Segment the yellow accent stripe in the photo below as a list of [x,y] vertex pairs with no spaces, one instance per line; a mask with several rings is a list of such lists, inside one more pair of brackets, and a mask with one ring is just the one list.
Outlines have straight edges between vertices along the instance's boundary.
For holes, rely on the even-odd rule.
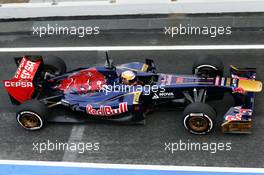
[[222,127],[227,124],[233,121],[231,120],[229,120],[221,124],[221,128]]
[[262,89],[262,82],[258,81],[250,80],[239,79],[238,82],[238,87],[240,87],[244,89],[245,91],[252,92],[260,92]]
[[231,68],[235,70],[238,70],[238,68],[232,65],[230,65]]
[[141,71],[146,72],[148,68],[148,65],[147,64],[143,64]]
[[231,78],[227,78],[226,81],[226,86],[229,87],[231,83]]
[[141,92],[137,91],[138,92],[134,92],[133,104],[138,104],[139,102],[139,98],[141,94]]

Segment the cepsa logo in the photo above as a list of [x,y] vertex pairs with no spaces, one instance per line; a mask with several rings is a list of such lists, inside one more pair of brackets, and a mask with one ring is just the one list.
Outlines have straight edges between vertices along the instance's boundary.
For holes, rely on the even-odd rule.
[[99,109],[97,110],[93,108],[93,106],[88,104],[86,107],[86,111],[88,114],[102,116],[111,116],[127,112],[128,110],[127,102],[122,102],[124,103],[120,103],[118,108],[114,109],[113,110],[111,106],[105,106],[101,105]]
[[34,67],[36,64],[36,63],[29,61],[24,58],[21,61],[20,66],[19,66],[17,71],[14,77],[17,78],[25,79],[29,79],[33,78],[31,76],[34,71]]
[[33,83],[32,82],[28,82],[16,81],[18,82],[10,81],[5,81],[4,84],[5,87],[20,87],[24,88],[29,87],[33,87]]

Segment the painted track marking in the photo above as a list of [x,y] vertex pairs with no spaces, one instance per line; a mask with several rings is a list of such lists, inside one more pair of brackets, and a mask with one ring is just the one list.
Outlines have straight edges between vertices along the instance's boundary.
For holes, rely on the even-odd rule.
[[77,47],[79,46],[71,47],[30,47],[10,48],[0,48],[0,52],[43,52],[64,51],[123,51],[121,50],[128,51],[149,50],[253,50],[264,49],[264,45],[173,45],[175,46],[170,45],[168,46],[96,46],[92,47],[88,46],[83,46]]

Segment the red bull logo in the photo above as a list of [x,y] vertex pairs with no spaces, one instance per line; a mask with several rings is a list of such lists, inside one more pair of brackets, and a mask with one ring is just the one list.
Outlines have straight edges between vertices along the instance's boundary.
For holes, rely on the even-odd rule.
[[128,111],[127,102],[122,102],[124,103],[120,103],[118,108],[114,109],[110,106],[105,106],[101,105],[99,109],[94,109],[93,106],[88,104],[86,107],[86,111],[88,114],[100,116],[111,116],[116,115],[127,112]]

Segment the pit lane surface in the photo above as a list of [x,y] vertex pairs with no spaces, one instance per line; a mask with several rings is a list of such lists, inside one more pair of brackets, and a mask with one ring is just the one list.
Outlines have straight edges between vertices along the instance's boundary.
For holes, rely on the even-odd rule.
[[[8,97],[1,83],[0,88],[1,103],[0,108],[0,136],[1,140],[0,147],[0,159],[31,160],[71,161],[78,162],[143,164],[215,166],[242,167],[264,167],[264,153],[263,149],[264,143],[263,128],[264,124],[263,113],[263,93],[257,94],[254,118],[254,127],[252,135],[222,135],[219,130],[219,126],[222,120],[222,117],[232,103],[231,97],[226,97],[225,100],[213,103],[218,112],[217,125],[210,134],[202,136],[193,135],[185,131],[182,122],[181,111],[158,111],[148,116],[146,126],[135,126],[115,124],[99,123],[73,124],[50,124],[42,130],[34,132],[28,132],[19,127],[16,122],[14,113],[15,107],[10,104]],[[194,58],[206,55],[216,56],[222,59],[228,73],[228,65],[232,64],[243,67],[257,67],[257,78],[264,81],[264,74],[263,59],[264,51],[260,50],[225,50],[223,51],[113,51],[109,52],[110,57],[114,60],[116,64],[134,61],[142,61],[146,58],[154,59],[158,72],[171,73],[190,73],[192,62]],[[64,59],[68,66],[68,70],[84,66],[89,66],[103,63],[102,54],[97,52],[34,52],[34,54],[54,54]],[[100,147],[99,151],[87,151],[80,153],[59,150],[55,151],[45,151],[41,153],[37,151],[33,150],[33,143],[47,143],[48,141],[53,143],[84,142],[100,142]],[[175,151],[173,154],[165,150],[165,143],[178,143],[181,141],[186,143],[190,142],[221,143],[225,144],[230,142],[232,147],[231,151],[218,151],[214,154],[209,151]],[[12,77],[16,69],[16,67],[12,58],[24,54],[33,54],[31,53],[1,53],[0,75],[0,79],[8,79]],[[37,45],[46,46],[55,45],[44,42],[35,40],[36,44],[32,43],[30,39],[26,45],[34,46]],[[73,46],[77,44],[69,37],[66,42]],[[2,47],[11,42],[2,40],[1,45]],[[211,43],[211,39],[205,39],[202,43]],[[253,42],[259,44],[260,40],[256,37]],[[237,42],[240,44],[249,44],[245,42]],[[120,40],[125,43],[125,38]],[[14,40],[13,45],[19,40]],[[260,39],[263,35],[258,35]],[[144,42],[144,37],[140,40]],[[51,40],[55,43],[56,39]]]

